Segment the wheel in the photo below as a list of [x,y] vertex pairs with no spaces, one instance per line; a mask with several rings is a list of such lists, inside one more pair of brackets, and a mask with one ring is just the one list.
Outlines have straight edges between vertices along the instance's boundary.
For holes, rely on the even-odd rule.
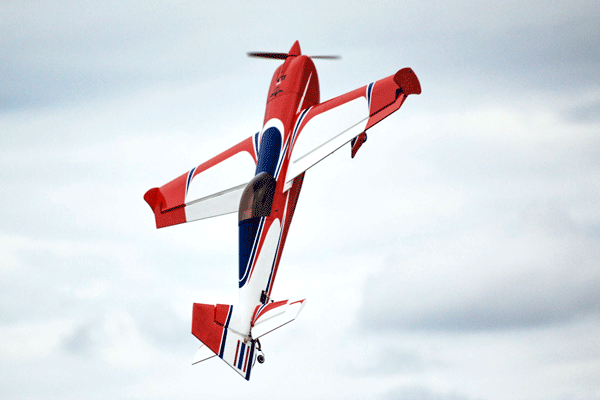
[[264,355],[260,354],[262,355],[258,355],[257,360],[260,364],[264,363],[265,359]]

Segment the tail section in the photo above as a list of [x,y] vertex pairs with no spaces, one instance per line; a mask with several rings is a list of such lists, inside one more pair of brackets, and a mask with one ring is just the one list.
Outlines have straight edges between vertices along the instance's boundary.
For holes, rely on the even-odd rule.
[[192,333],[214,353],[222,358],[227,336],[228,327],[233,311],[233,306],[220,304],[215,305],[202,304],[194,303],[193,308]]
[[[218,356],[247,380],[251,379],[250,375],[260,349],[258,338],[294,320],[304,306],[305,300],[291,302],[286,300],[257,305],[254,310],[249,335],[243,335],[229,327],[233,313],[233,306],[220,304],[213,305],[194,303],[193,307],[192,332],[203,344],[198,351],[194,360],[193,364]],[[259,362],[264,362],[264,356],[260,356]]]
[[192,334],[198,338],[204,345],[200,347],[194,360],[194,364],[205,360],[217,355],[247,380],[249,380],[252,367],[256,358],[255,349],[255,342],[249,338],[244,336],[229,328],[229,324],[231,320],[233,312],[233,306],[220,304],[213,305],[194,303],[193,307],[192,330]]

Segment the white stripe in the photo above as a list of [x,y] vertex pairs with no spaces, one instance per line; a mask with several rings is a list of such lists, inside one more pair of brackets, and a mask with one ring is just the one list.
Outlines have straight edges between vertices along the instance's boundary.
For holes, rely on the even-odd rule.
[[297,111],[297,115],[301,110],[302,104],[303,104],[306,93],[309,85],[311,76],[312,76],[312,72],[311,72],[308,79],[305,89],[305,90],[299,104],[299,106]]

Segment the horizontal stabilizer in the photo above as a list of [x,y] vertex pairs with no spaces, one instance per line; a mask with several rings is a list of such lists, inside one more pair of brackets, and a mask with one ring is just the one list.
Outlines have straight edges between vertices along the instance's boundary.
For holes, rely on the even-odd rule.
[[304,306],[305,302],[305,299],[293,302],[287,300],[258,305],[255,309],[251,326],[251,334],[254,339],[257,339],[266,334],[294,320],[298,315]]
[[194,357],[192,364],[193,365],[211,358],[217,355],[205,345],[201,345],[196,354]]
[[228,328],[233,312],[233,306],[220,304],[214,305],[195,303],[193,307],[192,328],[192,334],[198,338],[205,346],[201,346],[194,360],[194,364],[205,360],[217,355],[238,373],[249,381],[252,367],[255,361],[257,354],[255,350],[255,342]]

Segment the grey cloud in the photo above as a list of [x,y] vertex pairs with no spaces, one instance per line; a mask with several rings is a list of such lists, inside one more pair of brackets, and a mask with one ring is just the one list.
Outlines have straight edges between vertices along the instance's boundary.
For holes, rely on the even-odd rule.
[[[1,284],[0,298],[1,322],[5,324],[27,321],[45,321],[74,315],[87,315],[89,308],[104,309],[112,307],[117,303],[109,297],[100,299],[86,298],[85,288],[94,282],[109,281],[119,276],[119,266],[115,265],[110,256],[98,257],[98,251],[91,250],[78,254],[63,255],[60,249],[56,251],[48,248],[52,246],[51,242],[32,240],[24,247],[13,250],[19,266],[4,274]],[[80,242],[80,247],[90,247],[90,243]],[[65,242],[56,241],[57,248]]]
[[410,386],[400,386],[390,391],[380,399],[400,399],[423,400],[465,400],[472,399],[472,397],[465,396],[458,393],[440,393],[425,386],[420,386],[416,385]]
[[572,108],[565,112],[565,117],[567,121],[571,122],[591,124],[600,122],[600,100],[594,100]]
[[72,334],[67,337],[63,338],[62,345],[63,349],[72,355],[83,356],[89,356],[95,345],[93,338],[94,332],[99,332],[99,324],[89,323],[87,324],[83,324],[77,327]]
[[[539,227],[526,228],[513,239],[501,234],[489,238],[478,244],[475,240],[466,240],[468,247],[461,249],[452,244],[437,241],[425,246],[437,256],[420,261],[396,258],[397,265],[389,264],[385,269],[371,278],[365,287],[361,319],[364,328],[370,331],[419,330],[448,331],[472,331],[518,329],[542,327],[576,321],[591,315],[600,315],[600,280],[598,260],[600,256],[597,236],[586,236],[578,229],[575,234],[570,228],[552,238],[541,232]],[[438,266],[428,265],[437,262]]]
[[415,350],[403,351],[405,350],[399,350],[385,346],[382,346],[377,352],[370,353],[367,359],[362,360],[359,367],[350,368],[349,372],[362,376],[376,376],[380,377],[387,376],[395,376],[399,374],[416,374],[422,372],[431,367],[433,362],[427,360]]
[[[80,318],[77,322],[73,331],[62,339],[61,349],[71,355],[86,357],[92,356],[95,350],[102,349],[107,339],[102,337],[104,333],[102,322],[106,317],[107,313],[122,308],[132,317],[136,328],[140,335],[163,352],[179,353],[189,355],[190,334],[188,334],[191,329],[189,321],[180,319],[172,308],[153,299],[147,301],[120,296],[119,304],[112,304],[107,307],[97,303],[86,301],[85,306],[93,311],[95,319],[87,322],[85,313],[76,313]],[[75,315],[72,311],[69,315]]]
[[[568,90],[595,83],[594,75],[599,63],[598,53],[590,50],[598,47],[597,7],[585,1],[568,8],[549,7],[543,2],[492,9],[466,1],[449,7],[397,3],[335,8],[335,18],[319,14],[311,16],[320,28],[307,30],[286,19],[266,19],[263,10],[272,8],[304,15],[308,11],[302,7],[265,4],[261,7],[234,4],[240,15],[231,16],[226,5],[218,10],[202,5],[182,5],[108,2],[89,7],[73,2],[59,9],[49,2],[26,7],[5,7],[3,27],[10,40],[0,44],[1,70],[4,80],[0,90],[0,110],[67,103],[72,104],[98,97],[130,92],[161,82],[181,82],[218,76],[233,72],[231,60],[241,60],[252,47],[275,46],[270,51],[285,51],[296,38],[314,48],[326,34],[333,51],[367,55],[388,62],[402,61],[411,65],[429,81],[454,82],[454,87],[479,92],[490,91],[498,95],[506,88],[514,92],[538,87]],[[242,38],[228,31],[215,36],[220,27],[217,21],[225,20],[253,33]],[[276,31],[302,32],[298,37],[273,37]],[[354,27],[352,31],[324,29],[334,24]],[[404,23],[388,20],[402,14]]]
[[[189,353],[188,343],[189,335],[186,334],[191,332],[191,324],[190,320],[183,320],[179,318],[173,309],[165,304],[156,302],[152,303],[143,302],[143,306],[141,305],[131,312],[135,319],[136,317],[138,327],[142,335],[150,339],[158,347],[172,351]],[[190,319],[191,317],[191,307],[190,305]]]
[[136,2],[108,2],[93,5],[69,2],[58,7],[50,2],[25,3],[20,6],[4,6],[2,26],[5,36],[11,39],[0,43],[2,83],[0,87],[0,111],[67,103],[73,104],[99,97],[130,92],[160,82],[170,82],[218,76],[232,68],[226,58],[218,57],[220,41],[212,40],[212,29],[215,19],[210,16],[216,12],[203,6],[182,3],[177,6],[162,3],[154,5]]

